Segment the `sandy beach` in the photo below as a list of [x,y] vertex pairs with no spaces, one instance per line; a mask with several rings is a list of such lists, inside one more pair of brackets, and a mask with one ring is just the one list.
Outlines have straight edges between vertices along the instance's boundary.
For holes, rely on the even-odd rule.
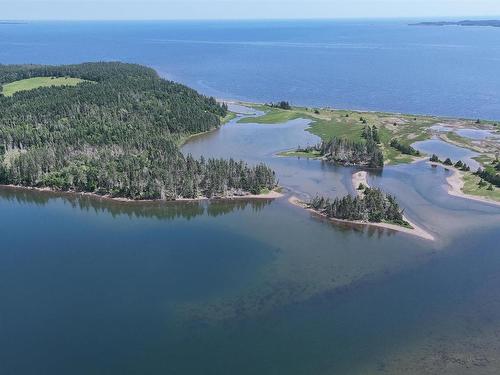
[[362,190],[358,190],[359,185],[362,184],[365,186],[368,186],[367,181],[367,172],[365,171],[358,171],[360,172],[353,173],[352,176],[352,185],[358,195],[362,195]]

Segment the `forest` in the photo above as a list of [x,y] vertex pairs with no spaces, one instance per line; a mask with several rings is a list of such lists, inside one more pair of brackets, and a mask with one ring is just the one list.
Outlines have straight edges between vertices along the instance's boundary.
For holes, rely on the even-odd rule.
[[0,65],[0,85],[35,77],[67,77],[78,78],[87,81],[74,86],[43,87],[17,93],[9,97],[0,95],[0,183],[33,187],[45,187],[58,190],[86,192],[132,199],[161,199],[172,200],[180,198],[220,197],[250,193],[258,194],[264,189],[272,189],[277,185],[273,170],[262,164],[250,166],[241,161],[217,159],[195,159],[180,152],[178,144],[186,136],[215,129],[220,126],[220,119],[227,114],[227,106],[218,104],[215,99],[203,96],[183,85],[161,79],[154,70],[138,65],[113,62],[57,66],[19,65]]
[[374,222],[376,223],[387,222],[405,226],[409,225],[404,219],[402,210],[394,197],[385,193],[379,189],[373,188],[363,187],[363,193],[355,197],[348,195],[341,198],[337,198],[332,201],[328,198],[318,196],[314,198],[309,202],[308,206],[314,210],[331,218],[353,221]]

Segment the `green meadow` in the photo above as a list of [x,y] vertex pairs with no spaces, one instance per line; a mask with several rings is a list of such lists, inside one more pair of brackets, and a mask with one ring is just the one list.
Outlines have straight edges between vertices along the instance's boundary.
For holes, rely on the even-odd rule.
[[68,77],[36,77],[34,78],[25,79],[13,82],[3,85],[3,94],[8,97],[13,95],[17,92],[31,90],[42,87],[63,86],[74,86],[85,81],[81,79]]

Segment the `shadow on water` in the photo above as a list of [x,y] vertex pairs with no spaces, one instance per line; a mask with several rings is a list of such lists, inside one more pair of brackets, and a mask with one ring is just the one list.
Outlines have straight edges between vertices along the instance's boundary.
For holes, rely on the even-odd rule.
[[200,216],[207,215],[211,217],[216,217],[230,213],[234,211],[243,210],[249,207],[256,213],[273,201],[269,199],[227,199],[216,200],[158,202],[123,202],[110,199],[72,193],[63,193],[39,191],[19,188],[5,187],[0,187],[0,199],[26,205],[45,206],[53,201],[57,201],[83,211],[109,214],[113,217],[124,215],[130,218],[152,218],[164,220],[174,220],[180,218],[189,220]]

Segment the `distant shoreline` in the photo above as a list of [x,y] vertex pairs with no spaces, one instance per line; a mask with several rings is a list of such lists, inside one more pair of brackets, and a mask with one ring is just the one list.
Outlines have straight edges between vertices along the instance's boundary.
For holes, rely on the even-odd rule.
[[409,26],[457,26],[474,27],[472,26],[479,27],[500,27],[500,20],[464,20],[462,21],[438,21],[422,22],[409,24]]

